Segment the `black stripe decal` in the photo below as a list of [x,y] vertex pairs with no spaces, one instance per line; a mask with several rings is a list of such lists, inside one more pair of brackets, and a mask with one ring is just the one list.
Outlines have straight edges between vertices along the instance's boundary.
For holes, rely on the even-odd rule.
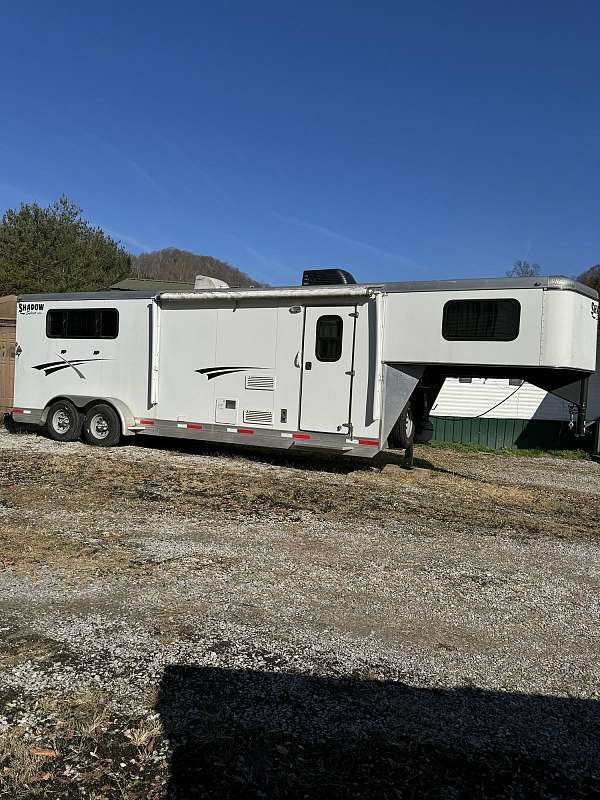
[[262,367],[250,366],[219,366],[217,367],[213,367],[200,369],[195,371],[201,374],[207,374],[213,372],[217,372],[221,373],[232,370],[233,371],[238,371],[254,369],[266,369]]
[[245,370],[248,368],[239,368],[237,369],[230,369],[211,373],[207,376],[207,380],[211,380],[218,377],[225,375],[235,374]]
[[97,358],[90,359],[73,359],[68,362],[66,361],[59,361],[49,362],[31,367],[39,371],[43,370],[46,376],[69,367],[74,367],[81,364],[109,360],[111,359]]

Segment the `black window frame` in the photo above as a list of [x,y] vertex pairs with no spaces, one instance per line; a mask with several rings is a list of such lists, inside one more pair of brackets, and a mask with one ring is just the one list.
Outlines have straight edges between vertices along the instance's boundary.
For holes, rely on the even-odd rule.
[[[326,363],[334,363],[340,360],[342,356],[343,346],[343,320],[340,315],[326,314],[321,316],[317,319],[315,331],[315,357],[319,362]],[[328,341],[336,341],[337,343],[335,357],[322,357],[319,350],[319,344],[323,339],[319,333],[320,326],[325,323],[329,323],[334,320],[339,327],[337,335],[335,340],[331,337],[326,337]]]
[[[58,308],[48,309],[46,315],[46,337],[52,339],[70,339],[93,340],[99,339],[106,340],[113,340],[118,338],[120,330],[120,320],[119,309],[112,307],[108,307],[80,308]],[[95,333],[92,335],[69,335],[67,324],[69,313],[78,312],[92,312],[96,314],[107,311],[114,312],[116,325],[114,334],[108,335],[102,335],[102,333]],[[62,325],[63,331],[67,330],[67,333],[55,334],[51,333],[51,315],[59,313],[66,315]],[[96,319],[95,328],[97,331],[101,326]]]
[[[445,303],[443,308],[442,327],[442,335],[445,340],[450,341],[469,341],[473,342],[477,341],[488,342],[509,342],[517,339],[520,332],[521,310],[521,304],[516,298],[468,298],[466,299],[456,299],[450,300]],[[449,316],[453,309],[462,306],[463,308],[468,304],[477,304],[508,304],[516,310],[516,316],[510,331],[504,335],[499,335],[493,332],[488,335],[481,333],[474,333],[470,335],[463,332],[453,333],[448,332],[449,323],[451,322]]]

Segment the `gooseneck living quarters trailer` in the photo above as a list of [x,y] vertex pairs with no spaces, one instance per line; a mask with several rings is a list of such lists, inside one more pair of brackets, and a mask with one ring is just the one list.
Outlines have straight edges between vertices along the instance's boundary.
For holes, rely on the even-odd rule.
[[[15,395],[13,413],[15,421],[44,425],[52,439],[71,441],[83,434],[88,443],[103,446],[116,444],[123,435],[158,435],[275,447],[328,449],[356,456],[370,456],[387,447],[402,447],[431,438],[429,412],[446,377],[518,377],[567,399],[576,408],[578,433],[585,432],[586,381],[595,366],[598,303],[596,291],[565,277],[398,283],[356,285],[346,272],[306,272],[302,287],[241,289],[216,288],[174,292],[107,292],[21,296],[18,300]],[[333,277],[339,284],[320,285]]]

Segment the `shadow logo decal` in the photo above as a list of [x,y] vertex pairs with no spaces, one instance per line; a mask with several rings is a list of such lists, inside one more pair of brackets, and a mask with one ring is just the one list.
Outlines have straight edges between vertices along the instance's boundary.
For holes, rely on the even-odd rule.
[[218,367],[213,367],[194,370],[199,374],[207,376],[207,380],[211,380],[219,377],[223,375],[227,375],[249,370],[267,369],[263,367],[248,366],[244,367],[228,367],[220,366]]
[[54,373],[71,367],[78,375],[81,379],[85,379],[85,375],[78,369],[78,365],[94,362],[110,360],[102,358],[80,359],[67,360],[67,359],[61,357],[62,360],[58,361],[44,363],[31,367],[34,369],[45,372],[44,373],[46,377]]

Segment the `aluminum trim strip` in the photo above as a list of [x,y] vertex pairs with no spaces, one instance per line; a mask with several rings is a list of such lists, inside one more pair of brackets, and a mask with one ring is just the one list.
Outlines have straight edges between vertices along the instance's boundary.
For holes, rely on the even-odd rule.
[[598,292],[568,276],[553,275],[521,278],[487,278],[377,283],[373,282],[363,284],[308,287],[285,287],[254,289],[221,289],[178,292],[134,291],[107,291],[95,292],[32,294],[18,296],[17,302],[103,300],[117,302],[154,298],[158,300],[177,303],[184,297],[190,298],[187,302],[197,300],[224,300],[305,298],[369,296],[379,291],[391,293],[406,292],[418,292],[527,289],[573,291],[594,299],[598,299]]

